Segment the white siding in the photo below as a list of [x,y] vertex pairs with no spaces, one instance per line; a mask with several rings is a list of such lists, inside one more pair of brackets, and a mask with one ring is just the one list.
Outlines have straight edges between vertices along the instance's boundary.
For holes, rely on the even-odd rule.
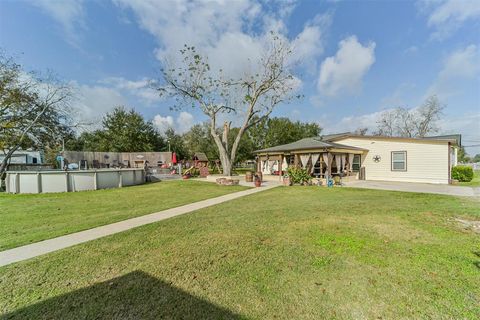
[[[366,179],[371,180],[401,181],[410,182],[438,183],[445,184],[449,184],[449,148],[447,142],[439,142],[431,143],[427,141],[415,141],[374,138],[346,138],[336,141],[337,143],[363,148],[369,150],[367,153],[362,155],[362,161],[361,166],[365,167]],[[407,171],[391,171],[391,151],[407,151]],[[381,156],[381,160],[377,163],[373,161],[373,157],[377,155]]]

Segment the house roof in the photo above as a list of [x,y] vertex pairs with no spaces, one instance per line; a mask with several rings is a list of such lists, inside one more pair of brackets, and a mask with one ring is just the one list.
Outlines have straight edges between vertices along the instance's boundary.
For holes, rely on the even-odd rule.
[[198,152],[194,154],[194,160],[196,157],[196,160],[203,161],[209,161],[208,158],[205,153],[201,152]]
[[461,134],[443,135],[439,136],[419,137],[399,137],[395,136],[375,135],[359,135],[354,133],[346,132],[345,133],[325,135],[320,137],[324,140],[329,141],[335,141],[351,137],[355,138],[386,139],[399,140],[422,141],[429,141],[434,140],[441,141],[452,142],[460,146],[461,144]]
[[452,135],[435,136],[419,138],[392,137],[386,136],[360,135],[349,132],[343,132],[345,133],[340,133],[324,135],[317,137],[305,138],[292,143],[272,147],[254,151],[254,153],[264,153],[285,152],[298,150],[321,149],[338,148],[336,149],[367,150],[360,148],[337,143],[335,141],[351,137],[362,138],[369,138],[376,139],[380,138],[385,139],[399,139],[423,141],[428,140],[428,141],[435,140],[452,142],[458,145],[461,145],[461,135],[458,134]]
[[256,150],[255,153],[263,153],[282,152],[299,150],[320,149],[326,149],[337,148],[341,149],[362,150],[367,150],[361,148],[349,146],[329,141],[325,141],[320,137],[313,137],[311,138],[305,138],[292,143],[277,146],[259,150]]

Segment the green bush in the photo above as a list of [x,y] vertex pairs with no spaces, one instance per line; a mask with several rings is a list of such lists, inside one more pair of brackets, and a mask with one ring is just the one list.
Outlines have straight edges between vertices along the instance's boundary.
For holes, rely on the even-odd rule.
[[302,184],[309,183],[312,179],[310,175],[306,169],[294,167],[289,167],[287,171],[290,178],[290,180],[292,184]]
[[469,182],[473,179],[474,173],[472,167],[466,166],[456,166],[452,168],[452,178],[461,182]]

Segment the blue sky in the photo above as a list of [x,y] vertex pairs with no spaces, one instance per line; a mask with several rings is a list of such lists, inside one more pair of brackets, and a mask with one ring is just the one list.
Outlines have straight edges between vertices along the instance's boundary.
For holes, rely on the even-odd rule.
[[[296,71],[301,83],[299,90],[305,97],[300,101],[278,107],[273,115],[290,117],[295,120],[316,121],[328,132],[352,130],[361,127],[375,128],[375,121],[381,111],[398,106],[417,107],[428,95],[437,94],[446,107],[440,133],[462,133],[465,145],[480,145],[480,1],[445,0],[429,1],[292,1],[257,2],[250,0],[213,1],[121,0],[60,1],[54,0],[16,1],[2,0],[0,4],[0,48],[15,57],[29,70],[53,70],[63,79],[72,83],[77,91],[76,106],[84,118],[98,121],[104,113],[121,104],[134,108],[156,123],[161,130],[173,125],[180,132],[205,119],[198,110],[189,108],[179,112],[169,111],[170,102],[161,99],[144,85],[151,79],[157,78],[162,59],[174,57],[184,43],[193,44],[210,57],[210,62],[236,70],[245,67],[245,57],[257,57],[268,31],[273,30],[285,36],[293,45],[297,59],[301,62]],[[467,148],[468,153],[480,153],[480,148]]]

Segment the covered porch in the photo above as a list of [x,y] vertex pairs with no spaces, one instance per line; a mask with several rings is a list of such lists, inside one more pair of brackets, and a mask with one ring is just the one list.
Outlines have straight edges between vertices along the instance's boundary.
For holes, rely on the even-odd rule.
[[256,151],[256,169],[264,175],[279,176],[278,180],[286,173],[288,168],[292,166],[304,168],[315,178],[324,178],[338,176],[355,178],[353,179],[361,178],[361,169],[362,157],[368,150],[365,149],[321,141],[314,138],[303,139],[294,143],[261,150]]

